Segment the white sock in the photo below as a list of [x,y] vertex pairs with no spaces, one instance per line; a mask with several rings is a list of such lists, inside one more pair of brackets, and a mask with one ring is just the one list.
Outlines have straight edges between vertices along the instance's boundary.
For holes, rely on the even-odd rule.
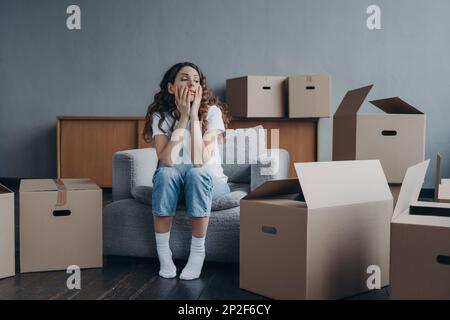
[[160,268],[159,275],[165,278],[172,278],[176,277],[176,267],[173,262],[172,257],[172,253],[169,246],[170,231],[166,233],[155,233],[157,251],[159,259],[160,264]]
[[180,275],[180,279],[185,280],[191,280],[199,278],[201,273],[202,268],[205,257],[205,237],[201,238],[197,238],[192,236],[191,244],[190,253],[187,264]]

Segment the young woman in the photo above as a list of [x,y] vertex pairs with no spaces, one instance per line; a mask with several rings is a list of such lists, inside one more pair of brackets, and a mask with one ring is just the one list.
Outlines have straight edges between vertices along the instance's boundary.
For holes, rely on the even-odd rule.
[[205,257],[205,240],[213,198],[230,192],[221,164],[218,143],[231,119],[228,107],[212,94],[206,83],[206,78],[197,66],[190,62],[177,63],[166,72],[160,84],[160,91],[154,97],[154,102],[148,107],[144,132],[145,136],[154,138],[159,164],[153,178],[152,209],[157,249],[160,265],[159,276],[170,279],[177,275],[169,244],[171,225],[179,200],[184,198],[186,208],[192,227],[192,237],[189,257],[187,264],[180,274],[180,279],[189,280],[199,278]]

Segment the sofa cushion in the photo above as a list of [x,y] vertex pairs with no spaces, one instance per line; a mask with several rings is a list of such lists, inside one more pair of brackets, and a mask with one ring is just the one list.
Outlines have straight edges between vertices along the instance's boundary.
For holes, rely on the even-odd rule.
[[[217,211],[224,210],[237,207],[240,205],[240,200],[247,195],[250,189],[250,184],[229,183],[229,185],[231,192],[217,198],[213,199],[211,207],[211,211]],[[137,186],[132,189],[131,194],[137,201],[147,205],[151,205],[152,197],[152,187],[146,186]],[[185,210],[185,206],[183,202],[180,202],[178,206],[178,210]]]
[[228,178],[228,182],[229,181],[233,183],[246,184],[250,184],[251,180],[251,168],[250,164],[222,164],[222,166],[224,173]]

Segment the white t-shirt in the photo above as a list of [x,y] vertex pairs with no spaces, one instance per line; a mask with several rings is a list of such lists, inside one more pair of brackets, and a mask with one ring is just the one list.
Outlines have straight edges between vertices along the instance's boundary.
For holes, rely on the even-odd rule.
[[[223,172],[222,164],[217,138],[214,144],[213,153],[210,159],[203,165],[214,178],[227,182],[227,177]],[[176,127],[178,122],[167,112],[165,112],[165,119],[161,125],[162,128],[165,132],[159,129],[158,124],[161,118],[160,113],[154,113],[153,116],[152,128],[153,132],[152,137],[153,138],[157,135],[164,134],[170,138],[172,134],[172,129],[171,131],[172,124],[175,120],[174,128]],[[206,121],[206,129],[215,129],[222,134],[225,130],[221,109],[215,105],[209,106]],[[185,134],[184,136],[181,150],[182,154],[177,163],[192,164],[191,159],[191,143],[189,134]],[[190,119],[187,124],[186,129],[190,134]]]

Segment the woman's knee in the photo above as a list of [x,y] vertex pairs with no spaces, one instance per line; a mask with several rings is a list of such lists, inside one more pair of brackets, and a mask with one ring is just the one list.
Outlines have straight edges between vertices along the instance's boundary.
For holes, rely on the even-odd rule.
[[157,169],[153,178],[153,182],[154,184],[160,181],[164,183],[166,183],[172,181],[176,181],[180,179],[181,177],[180,172],[174,167],[161,167]]
[[182,180],[181,175],[177,169],[172,167],[161,167],[156,170],[153,180],[152,201],[152,210],[153,214],[159,217],[169,217],[175,214],[181,190]]
[[185,177],[186,210],[189,217],[204,217],[209,216],[211,209],[212,192],[213,186],[213,181],[211,175],[203,168],[198,167],[194,167],[189,169]]
[[207,170],[201,167],[193,167],[189,169],[188,170],[186,173],[185,179],[189,181],[211,181],[212,179],[210,175],[207,171]]

